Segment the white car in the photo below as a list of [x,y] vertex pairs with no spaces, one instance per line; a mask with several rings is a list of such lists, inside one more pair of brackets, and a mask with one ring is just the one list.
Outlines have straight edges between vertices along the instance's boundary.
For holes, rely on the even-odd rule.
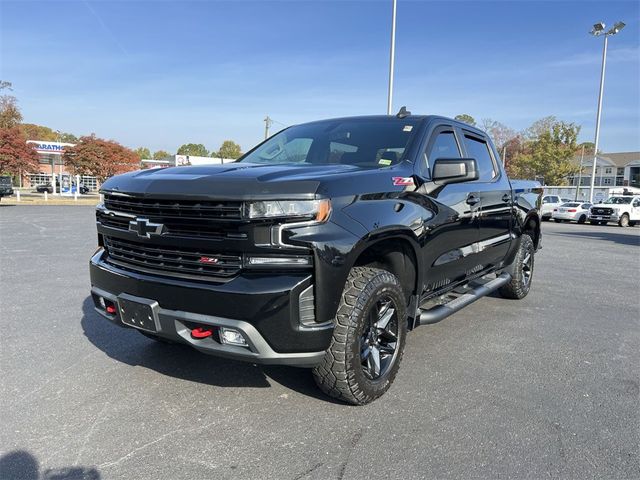
[[592,206],[589,215],[589,220],[591,224],[606,224],[609,222],[616,222],[622,227],[633,226],[640,221],[640,195],[633,196],[627,195],[625,196],[613,196],[601,203]]
[[542,201],[540,214],[543,221],[551,219],[554,209],[565,203],[561,197],[557,195],[546,195],[542,197]]
[[570,221],[568,222],[574,221],[581,224],[586,222],[589,216],[590,207],[593,205],[588,202],[584,203],[576,202],[569,202],[561,205],[553,210],[552,214],[552,218],[557,222]]

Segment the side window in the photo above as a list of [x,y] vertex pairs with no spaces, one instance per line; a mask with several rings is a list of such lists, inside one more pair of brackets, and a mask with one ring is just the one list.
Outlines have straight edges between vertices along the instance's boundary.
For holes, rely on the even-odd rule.
[[469,157],[476,159],[479,171],[479,181],[483,182],[491,181],[497,174],[488,146],[486,142],[477,138],[465,135],[465,144]]
[[461,158],[461,154],[453,131],[443,131],[438,133],[436,138],[431,147],[427,155],[431,164],[439,158]]

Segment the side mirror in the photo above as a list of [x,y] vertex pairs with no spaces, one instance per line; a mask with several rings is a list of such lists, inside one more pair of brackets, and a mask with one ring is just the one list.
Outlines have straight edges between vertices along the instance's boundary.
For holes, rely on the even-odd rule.
[[440,158],[435,161],[432,170],[432,180],[440,185],[465,182],[477,180],[479,176],[476,159],[470,158],[458,158],[452,159]]

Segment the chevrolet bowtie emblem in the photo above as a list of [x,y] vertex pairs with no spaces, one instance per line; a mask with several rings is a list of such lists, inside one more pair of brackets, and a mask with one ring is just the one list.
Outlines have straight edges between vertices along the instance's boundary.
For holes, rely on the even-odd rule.
[[129,222],[129,231],[136,232],[139,237],[148,238],[152,235],[162,235],[164,232],[164,225],[160,223],[153,223],[148,220],[150,219],[142,218],[137,218]]

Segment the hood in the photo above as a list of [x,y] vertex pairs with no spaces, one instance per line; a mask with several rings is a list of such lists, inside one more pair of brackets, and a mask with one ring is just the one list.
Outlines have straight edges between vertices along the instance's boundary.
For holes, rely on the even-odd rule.
[[278,198],[299,199],[339,195],[345,192],[352,194],[386,191],[402,190],[393,186],[392,176],[401,175],[410,176],[397,171],[399,166],[376,169],[364,169],[349,165],[294,166],[290,165],[265,165],[245,163],[230,163],[221,165],[187,166],[142,170],[112,177],[102,185],[101,192],[117,192],[151,197],[214,198],[233,200],[263,199]]

